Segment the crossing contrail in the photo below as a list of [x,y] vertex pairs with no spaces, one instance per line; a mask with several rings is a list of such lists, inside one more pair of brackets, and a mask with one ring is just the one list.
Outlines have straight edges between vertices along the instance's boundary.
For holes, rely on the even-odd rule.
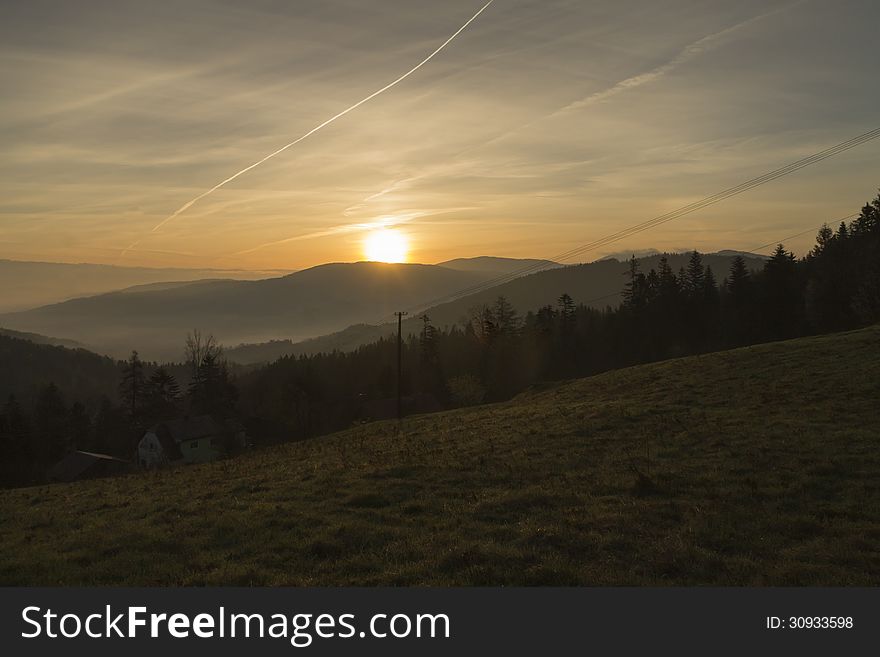
[[[313,128],[301,136],[234,174],[187,202],[152,228],[151,232],[157,231],[202,199],[244,174],[301,142],[320,130],[403,81],[431,60],[447,46],[488,8],[495,0],[490,0],[443,43],[415,66],[393,81]],[[121,253],[120,258],[140,243],[139,239]]]

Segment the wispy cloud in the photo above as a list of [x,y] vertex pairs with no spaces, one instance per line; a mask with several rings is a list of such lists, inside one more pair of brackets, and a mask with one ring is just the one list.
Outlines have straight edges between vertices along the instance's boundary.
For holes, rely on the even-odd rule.
[[735,34],[765,19],[803,4],[807,0],[799,0],[786,6],[780,7],[753,17],[721,30],[705,36],[687,45],[671,59],[663,64],[645,72],[626,78],[607,88],[596,92],[582,99],[566,105],[550,115],[552,117],[563,113],[580,110],[590,105],[607,100],[619,94],[653,82],[671,73],[681,66],[720,46]]
[[[841,48],[839,43],[870,43],[880,14],[880,3],[860,0],[845,4],[816,0],[700,0],[509,0],[494,3],[446,50],[396,88],[224,187],[157,232],[151,232],[173,209],[396,78],[437,46],[488,0],[451,0],[443,2],[325,0],[315,3],[189,1],[185,3],[84,0],[78,3],[20,3],[0,21],[0,87],[6,91],[0,112],[0,257],[113,262],[125,245],[149,236],[125,256],[124,264],[296,269],[328,261],[358,258],[360,236],[385,218],[432,211],[402,224],[420,260],[438,261],[459,255],[547,256],[630,223],[635,215],[657,214],[806,153],[872,126],[880,99],[875,65],[864,48]],[[670,248],[690,242],[694,230],[721,249],[740,242],[731,235],[760,233],[762,225],[782,225],[795,234],[799,215],[864,195],[876,187],[876,152],[865,150],[687,223],[651,234],[621,248]]]
[[[155,232],[184,212],[196,203],[241,176],[305,140],[312,135],[394,87],[412,75],[429,62],[452,42],[492,4],[495,0],[490,0],[445,41],[417,64],[394,80],[316,126],[301,136],[272,152],[250,165],[240,170],[186,203],[170,215],[154,226],[151,232]],[[139,242],[135,242],[132,246],[121,252],[121,257]]]

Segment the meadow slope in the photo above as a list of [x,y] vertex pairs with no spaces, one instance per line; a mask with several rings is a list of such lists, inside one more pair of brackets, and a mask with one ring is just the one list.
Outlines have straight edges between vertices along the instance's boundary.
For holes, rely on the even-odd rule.
[[8,585],[703,585],[879,585],[880,576],[880,326],[864,330],[753,347],[631,368],[531,391],[509,402],[406,419],[398,433],[395,423],[368,424],[327,437],[255,452],[229,461],[114,479],[0,492],[0,583]]

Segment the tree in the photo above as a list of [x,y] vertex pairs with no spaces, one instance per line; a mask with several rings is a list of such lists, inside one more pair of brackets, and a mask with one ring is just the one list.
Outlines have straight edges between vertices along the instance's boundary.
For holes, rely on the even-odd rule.
[[779,243],[771,257],[765,264],[763,272],[761,315],[766,337],[770,339],[785,339],[796,336],[801,324],[803,312],[803,300],[798,279],[797,263],[794,254],[786,251],[783,245]]
[[817,235],[817,242],[810,254],[815,257],[820,255],[825,252],[826,248],[833,242],[835,236],[833,230],[825,223],[820,229]]
[[682,285],[685,293],[690,300],[699,300],[704,296],[705,286],[705,271],[702,262],[702,256],[698,251],[694,250],[690,256],[683,280]]
[[744,258],[738,254],[732,261],[728,277],[726,281],[726,288],[735,304],[744,304],[750,296],[751,288],[751,277]]
[[70,445],[67,425],[68,413],[62,396],[58,388],[54,383],[50,383],[42,389],[37,399],[34,409],[34,424],[37,452],[35,456],[39,462],[46,464],[56,461],[62,457]]
[[754,320],[754,286],[751,275],[742,256],[736,256],[732,262],[728,276],[724,282],[724,300],[723,307],[725,340],[728,345],[736,346],[748,343],[754,335],[755,318]]
[[497,328],[499,333],[506,335],[514,335],[519,330],[520,322],[517,312],[510,303],[504,296],[499,296],[496,300],[493,310],[493,314]]
[[428,315],[424,314],[421,318],[423,322],[423,328],[419,337],[419,349],[420,353],[419,368],[422,390],[433,394],[439,398],[445,397],[447,389],[444,380],[440,363],[440,357],[438,345],[438,331],[431,323]]
[[10,395],[7,401],[0,412],[0,446],[3,456],[0,460],[0,486],[11,486],[25,484],[30,480],[32,466],[34,461],[33,446],[31,440],[28,418],[14,395]]
[[175,377],[164,367],[159,367],[150,377],[146,383],[145,404],[145,413],[151,422],[167,419],[177,413],[181,395],[180,387]]
[[100,404],[94,422],[92,449],[97,452],[106,453],[123,458],[129,458],[134,448],[135,441],[140,438],[137,431],[125,417],[125,410],[113,404],[107,396],[101,398]]
[[564,292],[557,300],[558,314],[563,335],[568,335],[573,331],[576,317],[576,306],[571,296]]
[[180,396],[180,388],[175,377],[167,371],[166,367],[159,367],[151,376],[147,383],[147,393],[149,398],[154,402],[173,404],[179,400]]
[[190,365],[193,377],[195,377],[199,368],[207,356],[210,357],[215,361],[219,361],[222,355],[222,350],[212,333],[204,337],[199,329],[194,329],[191,333],[187,334],[185,344],[185,362]]
[[226,416],[231,414],[238,396],[237,388],[231,381],[226,361],[219,360],[217,353],[209,352],[203,358],[189,387],[190,404],[195,411]]
[[136,418],[145,390],[144,366],[140,359],[137,351],[132,351],[130,356],[123,366],[123,371],[122,380],[120,384],[120,394],[129,411],[130,417]]
[[647,288],[647,280],[644,274],[639,271],[640,264],[637,258],[633,255],[628,262],[629,266],[625,274],[628,278],[622,293],[624,307],[635,314],[640,314],[642,310],[646,307],[648,299]]
[[547,337],[553,334],[555,323],[559,313],[550,305],[545,305],[539,309],[535,315],[534,324],[536,333],[540,336]]
[[69,428],[69,444],[78,449],[87,449],[92,441],[92,422],[83,404],[79,402],[74,402],[69,412],[68,424]]
[[660,259],[658,269],[658,296],[663,306],[672,307],[677,300],[680,290],[680,285],[668,262],[668,258],[665,253]]

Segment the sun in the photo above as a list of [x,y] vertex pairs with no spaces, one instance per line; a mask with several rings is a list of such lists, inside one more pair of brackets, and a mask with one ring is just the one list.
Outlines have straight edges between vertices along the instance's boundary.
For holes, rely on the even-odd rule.
[[388,228],[383,228],[370,232],[364,242],[364,254],[369,261],[392,263],[401,263],[407,261],[408,253],[408,241],[405,235],[399,230]]

